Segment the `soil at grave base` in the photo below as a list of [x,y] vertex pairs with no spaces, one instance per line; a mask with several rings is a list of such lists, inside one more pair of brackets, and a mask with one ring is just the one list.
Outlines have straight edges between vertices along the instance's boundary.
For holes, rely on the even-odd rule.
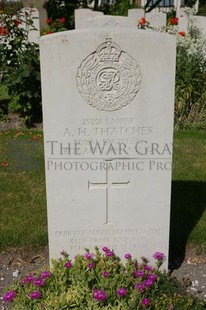
[[2,297],[5,291],[14,279],[20,279],[34,271],[45,268],[49,268],[49,256],[48,245],[37,249],[37,247],[28,247],[12,248],[8,248],[5,250],[0,252],[0,310],[6,310],[11,308],[7,302],[6,304],[2,301]]
[[[0,296],[2,296],[6,288],[11,284],[14,279],[20,279],[25,276],[36,270],[45,268],[49,266],[49,261],[48,246],[39,248],[33,247],[9,248],[5,250],[0,252]],[[194,247],[192,248],[187,248],[184,260],[180,267],[172,272],[172,276],[177,278],[181,282],[188,286],[187,288],[188,292],[193,294],[197,297],[201,299],[206,301],[206,253],[198,254],[197,255],[198,249]],[[0,310],[5,310],[10,309],[8,304],[5,304],[1,298],[0,303]]]
[[[0,122],[0,130],[19,129],[26,129],[26,127],[24,123],[23,123],[18,115],[14,113],[9,113],[6,119],[1,121]],[[42,123],[35,123],[32,128],[35,129],[42,130],[43,126]]]

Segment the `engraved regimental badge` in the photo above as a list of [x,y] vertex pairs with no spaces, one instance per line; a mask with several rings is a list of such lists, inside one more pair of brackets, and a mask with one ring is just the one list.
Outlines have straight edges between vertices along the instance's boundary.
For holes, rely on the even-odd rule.
[[112,111],[119,110],[128,105],[135,97],[141,85],[141,75],[140,68],[135,59],[121,49],[119,45],[111,41],[111,39],[107,37],[106,41],[97,47],[96,51],[91,54],[84,59],[78,69],[76,80],[78,89],[83,99],[90,105],[99,110],[106,111]]

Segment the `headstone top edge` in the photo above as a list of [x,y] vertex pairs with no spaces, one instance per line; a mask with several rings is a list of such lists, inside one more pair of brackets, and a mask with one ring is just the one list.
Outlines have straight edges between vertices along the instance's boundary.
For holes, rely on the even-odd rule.
[[173,34],[158,32],[148,30],[134,29],[126,27],[103,27],[105,28],[100,27],[96,27],[96,28],[92,29],[94,28],[77,29],[64,31],[51,34],[42,36],[40,38],[40,43],[44,41],[51,40],[58,37],[64,37],[68,35],[75,36],[76,34],[87,33],[105,33],[109,35],[112,33],[116,34],[119,33],[131,33],[138,34],[141,36],[145,36],[153,38],[157,38],[164,37],[164,40],[170,40],[176,42],[176,38]]

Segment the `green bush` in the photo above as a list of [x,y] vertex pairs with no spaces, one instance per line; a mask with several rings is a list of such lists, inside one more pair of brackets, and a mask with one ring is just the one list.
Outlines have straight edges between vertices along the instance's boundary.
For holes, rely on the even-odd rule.
[[74,10],[79,7],[79,2],[76,0],[65,1],[63,0],[55,1],[57,0],[49,0],[45,2],[44,7],[46,9],[48,18],[54,21],[57,20],[64,18],[65,20],[65,26],[68,30],[73,29],[74,29]]
[[15,14],[23,7],[23,3],[19,0],[18,1],[12,0],[11,1],[1,0],[0,3],[0,11],[2,11],[7,14]]
[[24,121],[29,128],[34,122],[39,122],[42,118],[41,95],[39,48],[37,44],[28,41],[28,30],[25,28],[32,28],[33,21],[27,17],[26,21],[20,13],[16,13],[15,15],[11,14],[0,14],[0,23],[4,32],[4,36],[1,44],[0,45],[0,70],[2,73],[2,83],[7,87],[8,93],[13,103],[12,107],[20,116]]
[[206,16],[206,5],[200,5],[198,11],[197,15],[204,16]]
[[100,309],[111,310],[130,310],[134,309],[163,310],[202,310],[206,308],[205,304],[181,293],[177,281],[173,279],[165,272],[159,271],[165,257],[163,253],[157,252],[153,255],[155,262],[155,267],[150,266],[148,260],[143,257],[140,262],[133,258],[129,253],[125,254],[126,263],[122,263],[119,257],[115,255],[113,251],[104,246],[101,253],[97,247],[95,254],[91,253],[87,248],[85,255],[77,255],[72,263],[68,254],[64,252],[59,260],[53,260],[53,266],[50,270],[46,270],[31,274],[22,279],[19,283],[13,284],[9,291],[3,296],[3,300],[13,304],[12,309],[31,310],[38,310],[42,309],[53,310],[67,309],[80,310],[96,310]]
[[176,72],[175,115],[175,124],[177,128],[183,128],[190,123],[192,127],[196,123],[205,127],[206,111],[206,59],[204,49],[206,43],[203,37],[198,29],[192,26],[189,31],[184,37],[178,35],[177,48],[176,68]]
[[112,4],[108,1],[104,1],[102,5],[101,3],[100,10],[105,13],[103,14],[113,15],[128,16],[128,10],[133,8],[137,8],[138,6],[134,3],[128,0],[117,0]]

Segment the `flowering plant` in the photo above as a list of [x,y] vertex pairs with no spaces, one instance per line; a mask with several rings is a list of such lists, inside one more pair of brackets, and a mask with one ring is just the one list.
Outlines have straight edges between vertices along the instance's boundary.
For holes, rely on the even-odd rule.
[[194,23],[194,19],[195,9],[186,7],[184,11],[188,26],[186,30],[182,31],[180,26],[183,15],[176,17],[174,12],[170,13],[166,27],[160,27],[156,28],[146,23],[146,19],[140,18],[138,28],[144,29],[149,28],[155,31],[164,32],[176,36],[177,47],[176,60],[176,76],[175,99],[175,127],[178,129],[188,129],[195,128],[204,130],[206,127],[206,120],[205,116],[206,112],[206,40],[200,29],[197,28]]
[[166,256],[160,252],[156,252],[153,256],[155,260],[155,267],[151,266],[146,258],[142,257],[141,262],[133,259],[130,253],[125,254],[125,263],[123,264],[118,256],[110,248],[104,247],[101,252],[96,246],[94,254],[87,249],[84,255],[77,255],[73,262],[66,252],[62,252],[62,257],[58,260],[53,260],[51,270],[46,270],[31,274],[22,279],[19,283],[13,284],[10,290],[4,294],[3,298],[5,302],[11,302],[13,309],[25,309],[29,310],[52,309],[74,309],[78,310],[93,309],[118,310],[147,309],[153,310],[190,309],[198,309],[194,307],[198,303],[199,310],[204,309],[202,303],[182,295],[178,294],[178,286],[175,280],[171,279],[166,273],[159,270]]
[[137,27],[142,29],[146,29],[146,27],[149,27],[149,22],[144,18],[146,17],[142,17],[142,18],[138,20],[138,24]]
[[40,66],[39,55],[39,47],[36,43],[30,42],[28,38],[29,34],[29,29],[35,30],[33,22],[28,13],[16,12],[16,14],[0,14],[0,35],[2,35],[0,42],[0,71],[2,74],[2,78],[1,82],[7,89],[11,100],[10,109],[17,112],[27,126],[30,127],[33,122],[41,121],[42,118],[41,95]]
[[169,21],[169,25],[178,25],[178,17],[172,17]]
[[53,33],[67,30],[66,25],[65,27],[66,20],[63,16],[62,18],[60,18],[53,20],[51,18],[47,18],[45,21],[48,26],[48,30],[42,33],[45,34],[51,34]]

